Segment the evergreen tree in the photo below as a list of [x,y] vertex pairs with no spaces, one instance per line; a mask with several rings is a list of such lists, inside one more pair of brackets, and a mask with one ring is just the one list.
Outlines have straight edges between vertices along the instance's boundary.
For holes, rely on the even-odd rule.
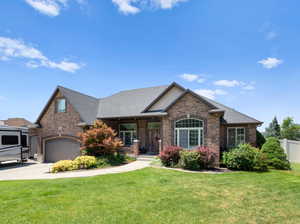
[[275,116],[273,120],[270,124],[269,127],[266,128],[265,132],[265,136],[268,137],[273,137],[280,138],[281,136],[281,129],[277,119],[276,116]]

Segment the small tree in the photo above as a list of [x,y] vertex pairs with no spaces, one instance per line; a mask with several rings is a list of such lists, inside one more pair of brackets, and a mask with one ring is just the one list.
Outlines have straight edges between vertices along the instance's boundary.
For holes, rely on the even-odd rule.
[[123,145],[122,141],[118,138],[116,137],[117,133],[111,128],[101,121],[95,121],[93,125],[93,126],[85,130],[84,131],[84,132],[80,134],[80,137],[82,145],[81,150],[86,152],[86,154],[96,156],[103,156],[112,155],[117,152],[118,153],[120,149]]
[[286,117],[288,118],[284,119],[281,128],[281,137],[284,138],[291,140],[300,140],[300,125],[295,124],[293,118],[290,117]]
[[261,150],[262,152],[266,154],[267,158],[267,162],[269,167],[271,168],[278,169],[287,170],[291,169],[290,166],[290,164],[285,153],[283,148],[280,145],[280,143],[278,139],[274,137],[269,137],[266,142],[263,146]]
[[262,133],[258,131],[256,132],[257,140],[257,147],[261,149],[261,148],[266,141],[265,136],[264,138],[263,134],[260,134]]
[[270,124],[269,127],[266,128],[265,132],[265,136],[268,137],[273,137],[280,138],[281,134],[281,131],[280,126],[276,117],[276,115],[273,120]]

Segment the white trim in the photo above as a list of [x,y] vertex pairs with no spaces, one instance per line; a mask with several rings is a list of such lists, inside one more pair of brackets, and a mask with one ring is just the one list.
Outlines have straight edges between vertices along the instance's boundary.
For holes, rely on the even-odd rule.
[[[203,125],[204,127],[204,121],[196,118],[185,118],[177,120],[174,123],[174,142],[176,146],[180,146],[180,131],[183,130],[187,130],[188,132],[188,149],[191,149],[190,144],[190,131],[193,130],[197,130],[198,132],[198,146],[204,145],[204,130]],[[188,119],[192,120],[190,119],[201,121],[202,124],[201,127],[194,127],[178,128],[176,127],[176,123],[184,120],[188,120]],[[176,133],[177,130],[177,135]],[[175,137],[176,135],[176,139]]]
[[[126,147],[125,142],[125,133],[130,133],[131,144],[133,143],[134,137],[134,133],[136,137],[137,135],[137,123],[135,122],[129,122],[125,123],[119,123],[119,136],[123,142]],[[122,130],[121,132],[120,127],[121,125],[125,125],[127,124],[135,124],[135,130]],[[123,134],[123,138],[121,138],[121,133]]]
[[227,127],[227,147],[230,147],[229,142],[229,130],[231,129],[235,129],[235,146],[238,146],[236,145],[237,141],[237,129],[243,129],[244,131],[244,144],[246,141],[246,128],[244,127]]

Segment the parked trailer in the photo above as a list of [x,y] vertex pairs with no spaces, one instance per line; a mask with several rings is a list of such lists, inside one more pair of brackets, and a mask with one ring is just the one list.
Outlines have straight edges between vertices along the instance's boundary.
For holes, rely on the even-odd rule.
[[17,160],[18,162],[22,162],[26,161],[29,157],[29,141],[28,128],[23,127],[1,126],[0,127],[0,163],[8,161],[13,161]]

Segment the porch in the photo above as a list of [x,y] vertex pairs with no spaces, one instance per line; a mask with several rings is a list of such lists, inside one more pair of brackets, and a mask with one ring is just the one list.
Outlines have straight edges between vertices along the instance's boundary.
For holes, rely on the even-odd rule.
[[149,118],[134,118],[128,119],[124,118],[106,119],[102,119],[102,121],[112,128],[117,132],[119,138],[123,141],[124,145],[122,150],[129,153],[140,154],[156,155],[160,152],[162,145],[161,139],[162,135],[162,121],[161,117],[153,117]]

